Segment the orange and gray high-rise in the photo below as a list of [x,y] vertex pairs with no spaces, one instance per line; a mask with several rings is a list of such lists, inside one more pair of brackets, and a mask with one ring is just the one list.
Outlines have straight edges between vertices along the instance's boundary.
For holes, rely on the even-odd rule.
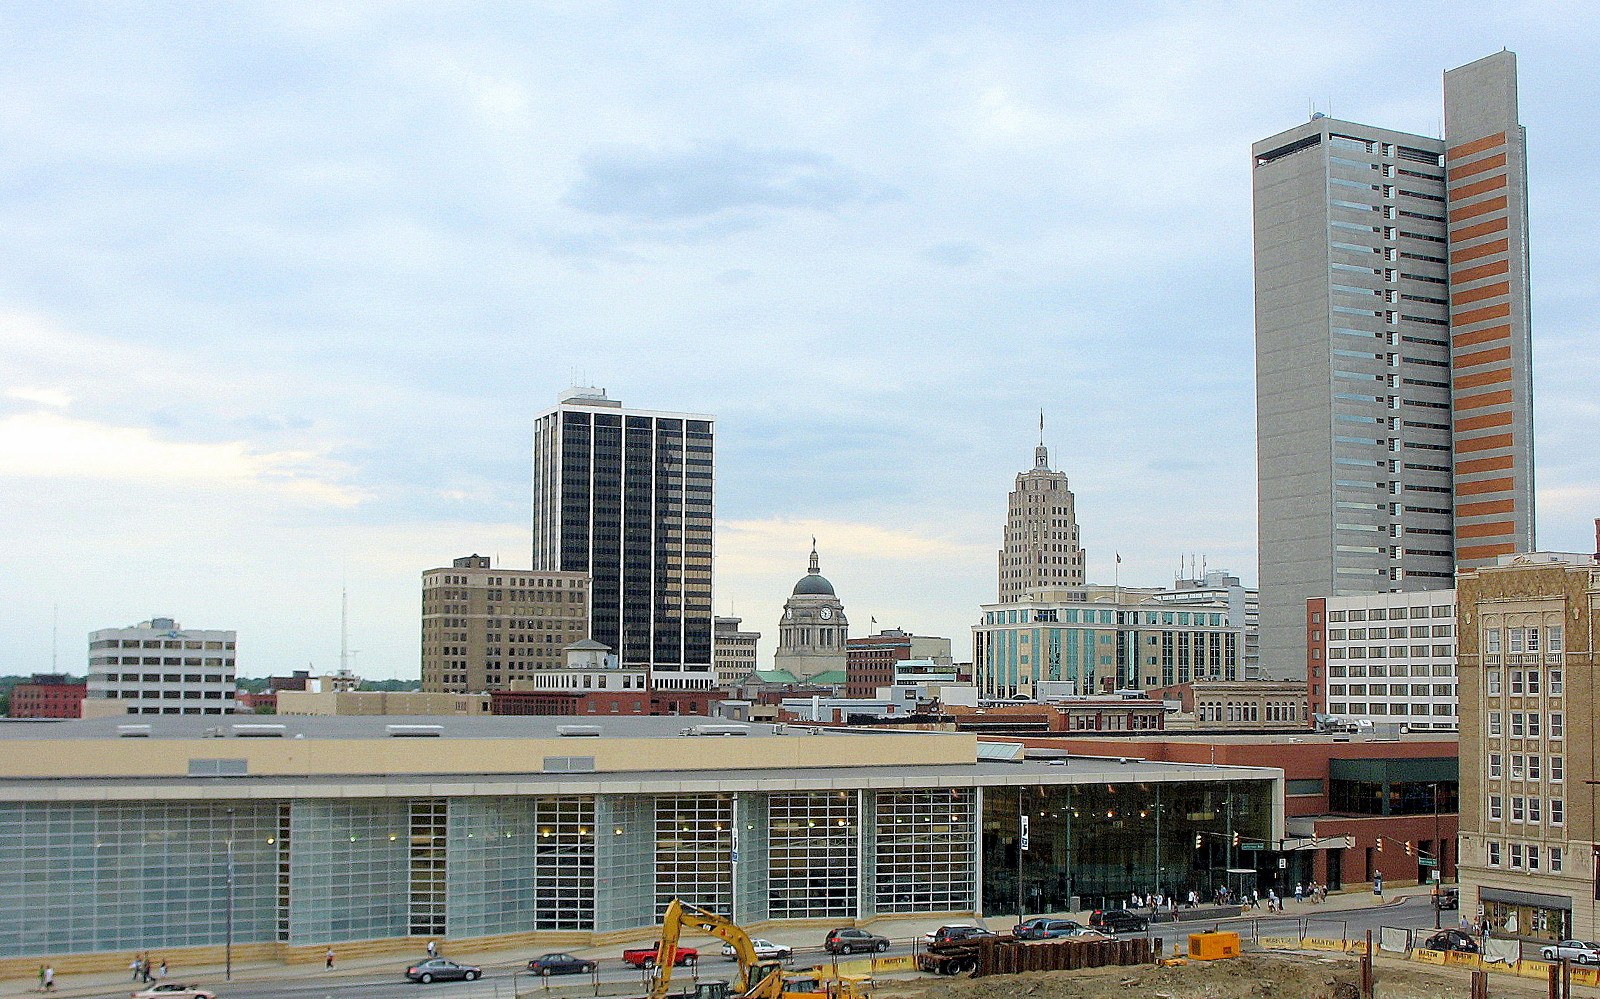
[[1525,132],[1518,119],[1515,54],[1504,51],[1444,73],[1444,137],[1432,138],[1320,116],[1253,146],[1256,307],[1258,470],[1262,666],[1265,675],[1294,675],[1306,669],[1306,599],[1317,596],[1445,588],[1454,585],[1455,570],[1489,564],[1502,554],[1534,548],[1534,482]]

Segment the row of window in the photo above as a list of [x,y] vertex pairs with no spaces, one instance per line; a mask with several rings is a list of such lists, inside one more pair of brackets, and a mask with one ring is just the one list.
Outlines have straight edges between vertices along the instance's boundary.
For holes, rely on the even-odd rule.
[[1385,635],[1385,628],[1352,628],[1348,629],[1332,628],[1328,630],[1327,637],[1330,642],[1352,640],[1411,638],[1444,637],[1453,637],[1453,627],[1449,624],[1437,624],[1433,625],[1414,625],[1407,627],[1389,627]]
[[1330,701],[1329,706],[1330,713],[1341,714],[1380,716],[1384,715],[1397,716],[1434,716],[1450,718],[1455,716],[1455,706],[1453,702],[1412,703],[1408,705],[1403,703],[1371,702],[1344,702]]
[[[1510,754],[1510,778],[1516,780],[1540,781],[1546,771],[1544,765],[1544,757],[1537,755]],[[1564,757],[1560,755],[1553,755],[1548,758],[1548,780],[1553,783],[1560,783],[1564,781]],[[1488,756],[1488,777],[1492,780],[1502,779],[1504,758],[1500,752],[1490,752]]]
[[[1513,738],[1531,738],[1536,739],[1541,737],[1541,714],[1537,712],[1509,712],[1509,735]],[[1564,714],[1560,712],[1551,712],[1548,716],[1548,739],[1559,740],[1564,738]],[[1503,737],[1502,712],[1496,710],[1488,712],[1488,736],[1496,738]]]
[[[1430,646],[1351,646],[1328,648],[1327,655],[1328,660],[1427,657],[1430,653]],[[1431,646],[1432,657],[1453,657],[1455,653],[1453,646],[1445,645]]]
[[1329,697],[1359,696],[1424,697],[1455,697],[1457,687],[1453,684],[1349,684],[1332,684],[1329,688]]
[[225,674],[171,674],[107,673],[102,676],[98,674],[90,674],[90,681],[112,683],[118,682],[169,683],[232,683],[234,678]]
[[1509,670],[1509,685],[1503,687],[1501,669],[1487,669],[1485,673],[1485,691],[1487,696],[1501,696],[1503,692],[1516,696],[1539,696],[1543,685],[1551,697],[1561,697],[1564,692],[1564,671],[1560,669],[1548,670],[1548,685],[1541,684],[1544,674],[1535,669],[1523,670],[1519,669]]
[[[1510,654],[1538,654],[1541,649],[1541,628],[1537,627],[1503,629],[1505,633],[1506,651]],[[1562,625],[1550,625],[1543,629],[1545,650],[1552,653],[1562,652],[1564,648],[1564,634]],[[1499,655],[1502,650],[1502,628],[1493,627],[1483,629],[1483,650],[1486,655]]]
[[[1526,797],[1518,795],[1509,797],[1509,822],[1537,825],[1543,822],[1543,803],[1547,800],[1537,796]],[[1548,802],[1549,826],[1564,826],[1564,799],[1550,798]],[[1490,821],[1499,822],[1504,820],[1501,794],[1491,794],[1487,796],[1488,808],[1488,817]]]
[[1386,608],[1353,609],[1343,610],[1330,610],[1327,616],[1330,623],[1343,622],[1374,621],[1428,618],[1443,618],[1454,617],[1454,605],[1442,604],[1438,605]]
[[[1502,856],[1506,857],[1505,865],[1513,870],[1526,870],[1532,872],[1541,871],[1541,845],[1512,842],[1503,847],[1499,841],[1489,841],[1487,845],[1487,861],[1489,866],[1498,867],[1502,865]],[[1562,873],[1564,869],[1564,855],[1562,847],[1549,846],[1547,852],[1549,873]]]
[[110,649],[114,648],[137,649],[148,649],[231,650],[235,649],[235,641],[171,640],[139,640],[125,639],[121,640],[109,639],[93,641],[90,646],[91,649]]
[[1396,677],[1452,677],[1456,675],[1455,663],[1437,663],[1432,665],[1418,664],[1411,665],[1374,663],[1369,665],[1333,665],[1328,668],[1328,674],[1331,678],[1354,677],[1381,677],[1385,676]]

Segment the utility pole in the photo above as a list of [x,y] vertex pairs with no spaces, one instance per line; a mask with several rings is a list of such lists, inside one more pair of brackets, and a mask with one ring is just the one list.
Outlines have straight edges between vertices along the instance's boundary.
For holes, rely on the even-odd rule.
[[1434,820],[1434,858],[1433,876],[1434,882],[1433,897],[1435,913],[1435,929],[1442,929],[1442,917],[1441,898],[1443,871],[1443,851],[1440,835],[1440,805],[1439,798],[1440,792],[1439,783],[1432,783]]
[[1163,885],[1162,850],[1161,833],[1161,815],[1162,807],[1160,795],[1160,784],[1156,784],[1155,819],[1155,850],[1156,872],[1156,892],[1158,896],[1164,894]]
[[1017,791],[1017,811],[1019,822],[1019,833],[1017,843],[1017,919],[1019,924],[1024,920],[1024,854],[1028,847],[1028,817],[1024,809],[1024,788],[1018,784]]

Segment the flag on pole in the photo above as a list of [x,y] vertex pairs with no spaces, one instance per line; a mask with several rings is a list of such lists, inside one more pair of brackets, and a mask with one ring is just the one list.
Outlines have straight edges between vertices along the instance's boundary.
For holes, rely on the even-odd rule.
[[1120,553],[1116,553],[1116,563],[1120,565],[1122,561]]

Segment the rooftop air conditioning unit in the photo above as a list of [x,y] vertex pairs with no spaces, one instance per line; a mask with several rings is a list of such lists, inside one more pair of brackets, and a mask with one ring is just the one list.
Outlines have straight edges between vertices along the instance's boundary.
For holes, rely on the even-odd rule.
[[243,723],[231,725],[233,736],[237,738],[283,738],[286,733],[286,726],[282,724],[256,723]]
[[601,726],[589,724],[564,724],[557,726],[557,732],[560,737],[599,737],[602,733]]
[[748,725],[736,724],[699,724],[683,729],[682,734],[686,736],[747,736],[751,733]]
[[125,724],[117,726],[117,733],[119,738],[148,738],[151,734],[151,726],[147,724]]
[[392,738],[439,738],[442,734],[443,726],[435,724],[387,724],[385,728],[387,735]]

